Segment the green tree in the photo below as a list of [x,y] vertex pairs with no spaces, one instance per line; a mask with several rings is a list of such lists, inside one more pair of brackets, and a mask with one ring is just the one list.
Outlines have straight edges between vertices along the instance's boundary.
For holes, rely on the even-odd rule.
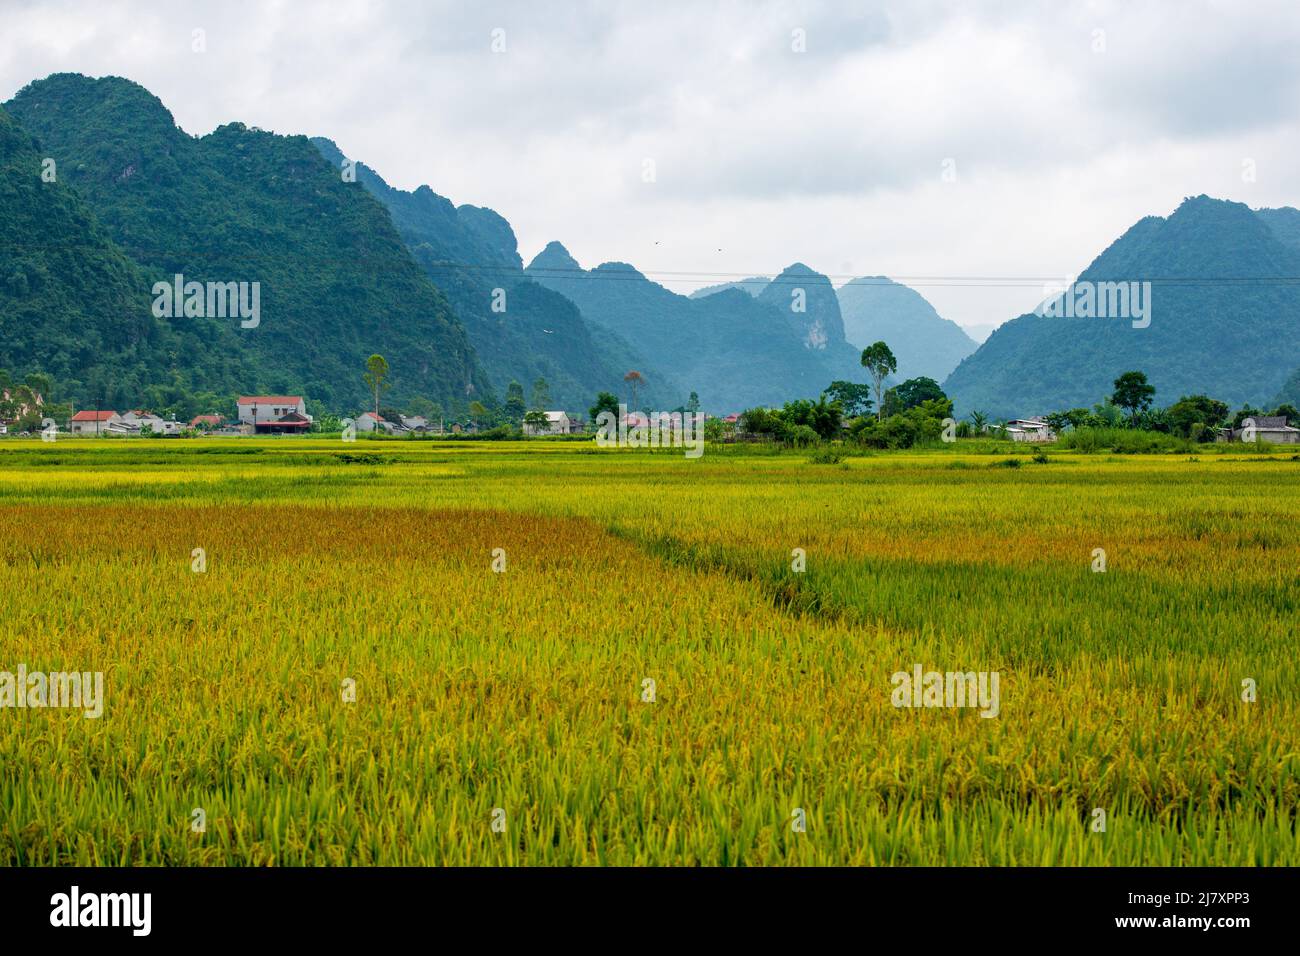
[[924,401],[942,400],[947,397],[935,380],[928,377],[917,377],[906,381],[886,392],[884,402],[883,414],[887,417],[918,406]]
[[25,376],[24,383],[32,392],[41,397],[43,401],[51,399],[52,381],[49,375],[38,372],[34,372]]
[[532,389],[532,408],[536,410],[546,410],[551,403],[551,399],[548,382],[542,377],[538,377],[533,384]]
[[374,403],[373,411],[378,416],[380,407],[380,393],[388,387],[387,379],[389,375],[389,365],[383,356],[377,353],[371,355],[366,362],[366,370],[363,379],[372,392]]
[[1139,414],[1151,406],[1156,389],[1148,383],[1145,373],[1138,371],[1131,371],[1121,374],[1114,382],[1114,392],[1110,399],[1113,404],[1129,412],[1131,425],[1136,425]]
[[1288,424],[1295,428],[1295,422],[1300,421],[1300,412],[1293,404],[1285,403],[1277,407],[1271,414],[1274,416],[1280,416],[1285,418]]
[[469,410],[470,418],[476,429],[480,426],[483,420],[488,414],[488,410],[482,402],[476,400],[469,404]]
[[1213,431],[1228,417],[1229,407],[1223,402],[1199,395],[1183,396],[1166,410],[1169,427],[1172,432],[1183,437],[1200,439],[1206,436],[1213,437]]
[[872,406],[870,386],[866,384],[859,384],[841,380],[835,380],[823,391],[823,396],[840,405],[844,415],[851,418],[870,413]]
[[597,394],[595,403],[589,410],[590,421],[594,425],[602,412],[607,411],[613,414],[616,421],[619,413],[619,403],[616,395],[606,391],[602,391]]
[[422,417],[429,421],[437,420],[441,414],[441,406],[424,396],[415,396],[407,402],[406,406],[411,415]]
[[503,409],[505,415],[511,423],[522,421],[527,410],[522,383],[512,380],[507,386],[505,403]]
[[878,419],[883,417],[882,389],[885,378],[897,371],[897,360],[885,342],[877,341],[862,351],[861,363],[871,376],[878,409]]
[[693,414],[698,412],[700,408],[700,401],[698,395],[695,391],[690,391],[688,401],[685,407],[685,411]]
[[978,410],[973,410],[968,416],[973,430],[977,435],[982,434],[989,421],[986,413]]
[[549,424],[546,414],[542,411],[534,409],[527,412],[523,420],[524,424],[534,433],[546,430]]

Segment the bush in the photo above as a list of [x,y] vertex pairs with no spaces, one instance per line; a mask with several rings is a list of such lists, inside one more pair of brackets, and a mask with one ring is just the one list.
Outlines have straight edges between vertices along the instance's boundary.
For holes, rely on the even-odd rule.
[[799,448],[804,448],[817,443],[820,437],[814,429],[807,425],[796,425],[789,429],[785,439],[787,444]]
[[827,447],[814,452],[809,459],[810,463],[817,464],[839,464],[844,460],[844,456],[840,450],[833,448]]
[[1191,440],[1166,433],[1120,428],[1084,427],[1072,430],[1059,438],[1058,447],[1067,448],[1086,453],[1109,450],[1117,454],[1187,453],[1194,450],[1196,443]]

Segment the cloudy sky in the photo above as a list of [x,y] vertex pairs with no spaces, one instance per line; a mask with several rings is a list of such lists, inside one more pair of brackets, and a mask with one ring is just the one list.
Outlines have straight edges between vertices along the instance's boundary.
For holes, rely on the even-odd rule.
[[963,326],[997,323],[1034,306],[1048,281],[1076,273],[1133,222],[1147,214],[1168,215],[1185,196],[1205,193],[1258,206],[1300,205],[1300,6],[1292,0],[1125,2],[841,2],[441,3],[419,0],[316,2],[131,2],[127,0],[0,0],[0,100],[53,71],[126,76],[159,95],[184,130],[200,136],[231,120],[280,132],[325,135],[403,189],[425,184],[456,202],[491,206],[512,221],[526,262],[550,239],[561,240],[584,266],[624,260],[677,291],[804,262],[836,279],[883,274],[907,281]]

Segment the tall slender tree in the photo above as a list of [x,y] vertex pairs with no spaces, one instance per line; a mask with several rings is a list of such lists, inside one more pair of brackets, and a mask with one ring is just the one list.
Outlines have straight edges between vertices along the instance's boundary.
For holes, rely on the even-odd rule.
[[624,377],[624,381],[629,384],[631,391],[631,406],[632,410],[637,410],[637,390],[639,385],[644,384],[644,376],[638,370],[630,370]]
[[365,382],[372,390],[375,416],[379,416],[380,400],[381,391],[388,387],[387,379],[389,374],[389,367],[385,358],[381,355],[376,353],[371,355],[366,362],[366,372],[363,378]]
[[897,371],[897,360],[885,342],[877,341],[862,351],[861,363],[871,376],[875,394],[878,420],[883,418],[882,388],[885,377]]

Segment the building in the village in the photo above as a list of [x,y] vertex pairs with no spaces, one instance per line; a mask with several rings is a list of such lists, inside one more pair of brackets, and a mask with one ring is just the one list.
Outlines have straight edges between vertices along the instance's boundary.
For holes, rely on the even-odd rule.
[[546,425],[533,425],[525,420],[523,427],[523,434],[530,436],[559,435],[572,433],[572,422],[565,411],[545,411]]
[[123,425],[132,432],[142,434],[171,435],[179,435],[182,425],[174,419],[168,420],[153,413],[143,410],[131,410],[120,415]]
[[1047,422],[1040,417],[1023,419],[1013,419],[1008,421],[1005,426],[1005,430],[1009,438],[1014,441],[1029,442],[1047,442],[1054,441],[1056,437]]
[[396,426],[381,415],[368,411],[358,416],[354,423],[357,432],[378,432],[390,434],[396,431]]
[[300,396],[243,396],[237,400],[238,418],[242,431],[255,434],[304,433],[310,429],[313,419],[307,414],[304,399]]
[[1289,425],[1285,416],[1257,416],[1243,420],[1241,426],[1221,430],[1216,440],[1220,442],[1236,441],[1251,442],[1265,442],[1277,444],[1287,444],[1300,443],[1300,430]]
[[69,433],[76,435],[97,435],[122,434],[130,430],[125,427],[122,418],[116,411],[108,410],[83,410],[75,413],[70,420],[69,426]]

